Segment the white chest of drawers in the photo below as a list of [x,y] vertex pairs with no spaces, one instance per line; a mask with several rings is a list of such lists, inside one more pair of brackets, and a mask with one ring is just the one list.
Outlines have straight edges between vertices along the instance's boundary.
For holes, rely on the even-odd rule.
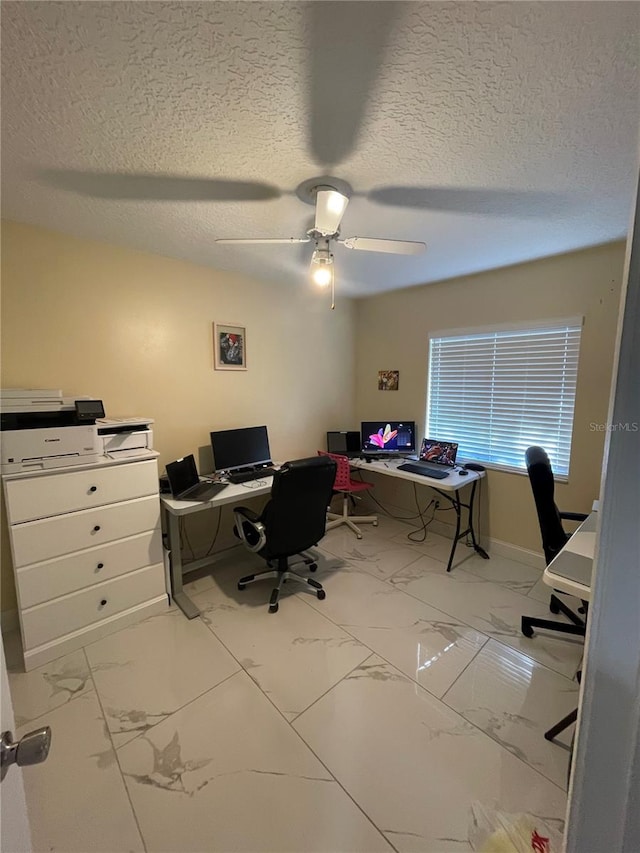
[[132,623],[166,609],[168,602],[162,554],[157,462],[147,458],[123,462],[104,460],[87,466],[7,475],[3,479],[24,654],[25,669],[29,670]]

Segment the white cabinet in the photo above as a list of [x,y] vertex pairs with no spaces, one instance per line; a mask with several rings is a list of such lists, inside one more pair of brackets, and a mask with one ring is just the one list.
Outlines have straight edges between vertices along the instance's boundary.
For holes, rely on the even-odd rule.
[[47,471],[7,475],[3,477],[26,671],[141,619],[167,609],[168,603],[162,554],[157,463],[155,458],[121,463],[106,460],[86,466]]

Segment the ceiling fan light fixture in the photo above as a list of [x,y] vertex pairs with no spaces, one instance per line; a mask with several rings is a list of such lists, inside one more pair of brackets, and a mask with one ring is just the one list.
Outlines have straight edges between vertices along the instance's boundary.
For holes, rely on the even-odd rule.
[[320,287],[327,287],[333,283],[334,271],[333,256],[328,248],[324,249],[316,249],[313,254],[311,261],[310,270],[312,281]]
[[318,233],[328,236],[336,234],[345,211],[349,200],[347,196],[329,187],[322,187],[317,189],[316,198],[316,206],[315,229]]

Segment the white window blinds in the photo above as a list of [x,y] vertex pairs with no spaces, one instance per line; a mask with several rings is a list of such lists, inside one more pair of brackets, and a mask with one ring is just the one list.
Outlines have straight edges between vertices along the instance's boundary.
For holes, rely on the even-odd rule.
[[510,468],[525,468],[524,453],[530,445],[540,445],[547,451],[555,474],[568,475],[581,328],[581,319],[574,319],[541,327],[460,333],[430,338],[429,379],[426,422],[428,437],[459,442],[458,458],[472,459]]

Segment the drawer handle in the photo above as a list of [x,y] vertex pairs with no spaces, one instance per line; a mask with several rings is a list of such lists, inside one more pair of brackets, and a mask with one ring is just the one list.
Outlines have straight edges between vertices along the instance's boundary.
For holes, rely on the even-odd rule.
[[92,494],[93,493],[97,491],[97,486],[93,485],[95,486],[91,486],[89,490]]
[[104,563],[100,562],[97,565],[97,570],[99,570],[103,568],[104,567]]
[[105,606],[107,603],[107,599],[101,599],[100,604],[101,606]]
[[95,525],[93,529],[94,532],[97,532],[101,530],[100,525]]

